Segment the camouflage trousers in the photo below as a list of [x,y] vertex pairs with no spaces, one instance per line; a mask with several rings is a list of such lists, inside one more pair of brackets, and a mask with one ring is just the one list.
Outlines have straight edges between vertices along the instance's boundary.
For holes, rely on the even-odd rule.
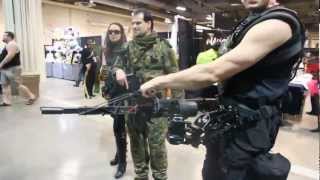
[[168,126],[167,118],[152,118],[151,121],[146,123],[144,130],[140,130],[134,127],[128,123],[128,130],[130,139],[131,151],[136,176],[135,180],[148,180],[149,165],[149,161],[152,171],[152,175],[155,180],[167,180],[167,168],[168,164],[167,159],[167,152],[165,142]]

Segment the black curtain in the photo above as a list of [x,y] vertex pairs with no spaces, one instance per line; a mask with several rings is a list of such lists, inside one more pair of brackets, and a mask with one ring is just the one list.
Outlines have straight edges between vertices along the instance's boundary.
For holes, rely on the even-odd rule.
[[[200,35],[196,33],[195,29],[193,26],[191,22],[182,19],[178,19],[178,38],[179,68],[181,70],[188,68],[196,64],[196,59],[201,47],[200,47],[202,38],[196,37]],[[199,95],[199,91],[185,91],[186,98],[191,98],[200,96]]]
[[178,30],[179,28],[178,36],[178,40],[179,60],[179,69],[182,70],[187,68],[195,64],[195,46],[193,42],[193,27],[191,23],[191,22],[181,19],[179,19],[178,22]]
[[282,111],[283,113],[287,113],[293,115],[297,115],[301,113],[302,108],[304,101],[304,95],[305,89],[303,85],[297,84],[291,84],[293,83],[289,84],[289,87],[286,93],[283,97],[282,102]]

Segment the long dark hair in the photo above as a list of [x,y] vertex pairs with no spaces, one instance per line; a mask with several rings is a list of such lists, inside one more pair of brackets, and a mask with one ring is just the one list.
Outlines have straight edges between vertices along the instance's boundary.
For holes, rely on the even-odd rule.
[[125,43],[127,40],[124,30],[124,27],[119,23],[111,23],[108,27],[107,29],[105,41],[104,46],[105,44],[105,56],[106,58],[109,57],[110,53],[111,53],[114,46],[112,46],[112,43],[109,38],[109,30],[112,25],[117,25],[120,29],[121,37],[118,43],[121,44]]

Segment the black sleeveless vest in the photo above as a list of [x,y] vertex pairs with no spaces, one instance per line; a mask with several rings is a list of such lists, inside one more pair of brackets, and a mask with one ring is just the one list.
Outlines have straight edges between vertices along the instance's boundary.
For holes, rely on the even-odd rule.
[[301,57],[305,40],[304,29],[296,14],[296,12],[280,6],[278,6],[266,10],[260,14],[250,15],[245,19],[236,27],[232,36],[232,40],[231,49],[238,45],[249,30],[255,25],[263,21],[271,19],[279,19],[289,24],[292,30],[292,38],[266,56],[256,64],[249,68],[230,78],[225,84],[223,96],[232,97],[240,101],[243,100],[246,102],[254,100],[261,100],[264,102],[273,102],[280,97],[287,90],[290,79],[291,78],[293,69],[299,64],[298,62]]
[[[20,51],[17,53],[16,53],[12,60],[8,63],[3,66],[3,69],[8,69],[8,68],[21,65],[20,58]],[[0,62],[4,60],[3,59],[7,56],[8,52],[7,52],[6,48],[3,48],[3,49],[0,55]]]

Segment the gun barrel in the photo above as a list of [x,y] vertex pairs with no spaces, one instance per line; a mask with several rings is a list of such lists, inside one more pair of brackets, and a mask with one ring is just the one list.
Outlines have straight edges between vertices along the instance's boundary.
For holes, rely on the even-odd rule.
[[[87,107],[72,108],[54,107],[40,107],[41,114],[45,114],[49,115],[56,114],[77,114],[90,115],[105,114],[107,113],[108,115],[108,109],[106,108],[98,108],[98,109]],[[110,111],[109,113],[111,113]]]

